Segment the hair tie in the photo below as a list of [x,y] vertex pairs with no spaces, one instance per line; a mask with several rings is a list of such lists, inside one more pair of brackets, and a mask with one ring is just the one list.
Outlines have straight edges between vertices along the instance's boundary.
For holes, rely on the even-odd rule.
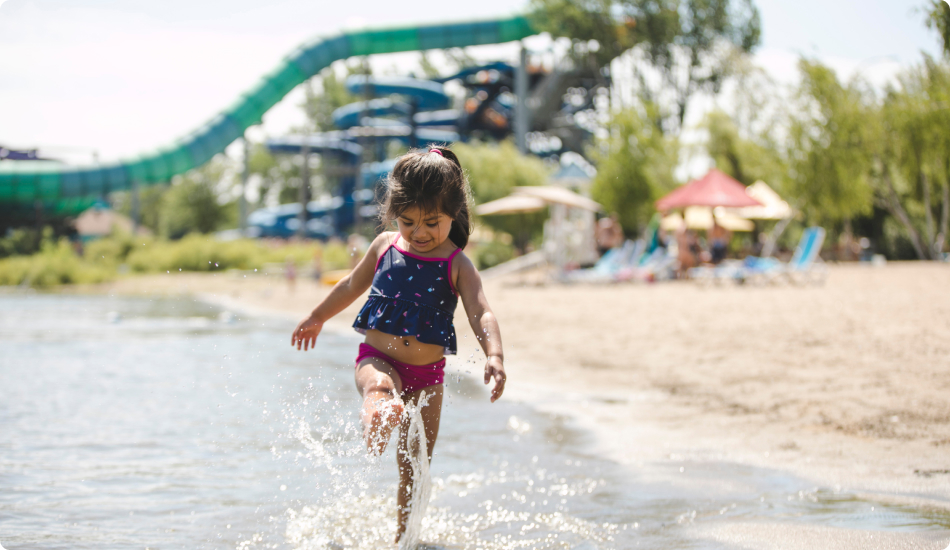
[[431,153],[435,153],[439,155],[444,157],[443,153],[438,149],[430,149],[429,152]]

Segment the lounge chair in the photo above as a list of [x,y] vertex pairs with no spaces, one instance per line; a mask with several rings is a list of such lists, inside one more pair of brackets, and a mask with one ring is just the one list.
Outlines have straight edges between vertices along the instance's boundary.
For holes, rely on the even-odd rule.
[[693,268],[689,272],[690,277],[702,283],[717,282],[732,280],[738,283],[750,283],[773,282],[785,280],[793,284],[822,284],[827,276],[827,267],[822,261],[819,255],[826,233],[824,229],[816,226],[805,229],[792,258],[788,263],[783,263],[774,258],[763,258],[750,256],[741,261],[732,261],[716,268],[704,267]]
[[597,261],[593,267],[586,269],[580,269],[564,273],[558,278],[564,282],[589,282],[593,283],[606,282],[612,282],[625,279],[621,275],[624,271],[636,266],[640,260],[645,249],[645,244],[643,240],[632,241],[628,240],[620,247],[616,247],[609,250]]

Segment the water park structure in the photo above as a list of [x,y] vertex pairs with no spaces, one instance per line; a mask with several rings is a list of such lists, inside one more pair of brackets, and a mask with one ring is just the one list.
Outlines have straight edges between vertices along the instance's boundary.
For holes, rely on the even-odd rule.
[[[609,86],[607,72],[587,67],[549,70],[528,67],[527,52],[522,48],[519,65],[497,62],[463,68],[449,76],[427,79],[354,75],[345,82],[349,92],[362,99],[332,113],[336,131],[268,139],[265,145],[272,154],[319,155],[341,165],[332,199],[310,200],[307,186],[302,186],[298,203],[260,209],[248,215],[242,203],[242,230],[249,225],[251,235],[285,237],[296,235],[322,238],[340,234],[376,212],[372,202],[376,185],[392,166],[393,159],[385,159],[386,146],[394,140],[411,147],[476,139],[498,140],[513,135],[521,150],[547,155],[568,151],[580,152],[590,133],[572,118],[573,113],[592,107],[596,89]],[[203,165],[239,138],[290,91],[336,61],[366,55],[453,48],[518,41],[535,33],[526,16],[495,20],[342,32],[338,35],[316,39],[295,49],[233,104],[194,131],[171,144],[133,158],[96,166],[72,166],[49,160],[0,161],[0,210],[33,210],[55,216],[72,216],[103,200],[111,192],[131,190],[134,214],[140,188],[170,182],[172,177]],[[451,81],[461,84],[467,94],[462,105],[455,105],[442,86]],[[530,145],[531,135],[547,137]]]
[[535,33],[525,17],[518,16],[499,20],[343,32],[337,35],[318,39],[297,48],[230,106],[194,131],[169,145],[133,158],[100,166],[76,167],[52,162],[34,161],[0,162],[0,205],[19,205],[33,208],[39,203],[50,212],[65,214],[80,212],[111,191],[134,190],[137,186],[168,182],[172,177],[202,165],[243,135],[246,129],[260,123],[263,115],[295,87],[336,61],[356,56],[501,43],[519,40]]

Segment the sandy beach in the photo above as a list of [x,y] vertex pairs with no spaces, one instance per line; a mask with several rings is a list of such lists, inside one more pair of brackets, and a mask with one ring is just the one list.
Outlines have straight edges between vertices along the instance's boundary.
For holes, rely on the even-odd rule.
[[[509,381],[506,395],[559,415],[596,434],[596,451],[633,468],[647,464],[734,464],[785,471],[820,486],[846,489],[872,500],[950,511],[950,266],[924,263],[892,263],[880,268],[852,264],[833,266],[824,286],[704,287],[688,282],[568,286],[546,282],[541,274],[513,275],[486,281],[486,293],[501,323]],[[110,293],[167,295],[192,294],[237,310],[302,318],[330,288],[300,279],[292,293],[283,278],[236,274],[169,274],[123,279],[102,289]],[[457,366],[478,349],[460,306],[457,320],[460,348]],[[329,330],[347,331],[360,302],[335,318]],[[742,536],[754,541],[747,547],[771,547],[768,532],[745,529]],[[734,534],[725,526],[719,532],[697,534],[727,543]],[[680,483],[716,483],[708,478],[686,478]],[[902,547],[879,539],[884,548]],[[936,541],[920,547],[944,547]]]

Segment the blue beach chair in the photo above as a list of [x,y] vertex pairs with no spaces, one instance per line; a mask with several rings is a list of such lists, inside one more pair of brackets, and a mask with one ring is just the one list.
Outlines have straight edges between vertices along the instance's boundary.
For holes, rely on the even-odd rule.
[[827,277],[827,267],[819,256],[826,234],[823,228],[815,226],[805,229],[791,260],[785,264],[774,258],[765,258],[750,256],[741,261],[729,262],[716,268],[700,267],[689,270],[690,277],[702,283],[717,282],[731,280],[737,283],[772,283],[783,280],[796,285],[814,284],[821,285]]
[[591,268],[571,271],[563,274],[561,278],[563,282],[587,282],[596,283],[622,280],[618,275],[626,269],[637,265],[645,249],[645,244],[643,240],[632,241],[628,240],[620,247],[616,247],[609,250]]

